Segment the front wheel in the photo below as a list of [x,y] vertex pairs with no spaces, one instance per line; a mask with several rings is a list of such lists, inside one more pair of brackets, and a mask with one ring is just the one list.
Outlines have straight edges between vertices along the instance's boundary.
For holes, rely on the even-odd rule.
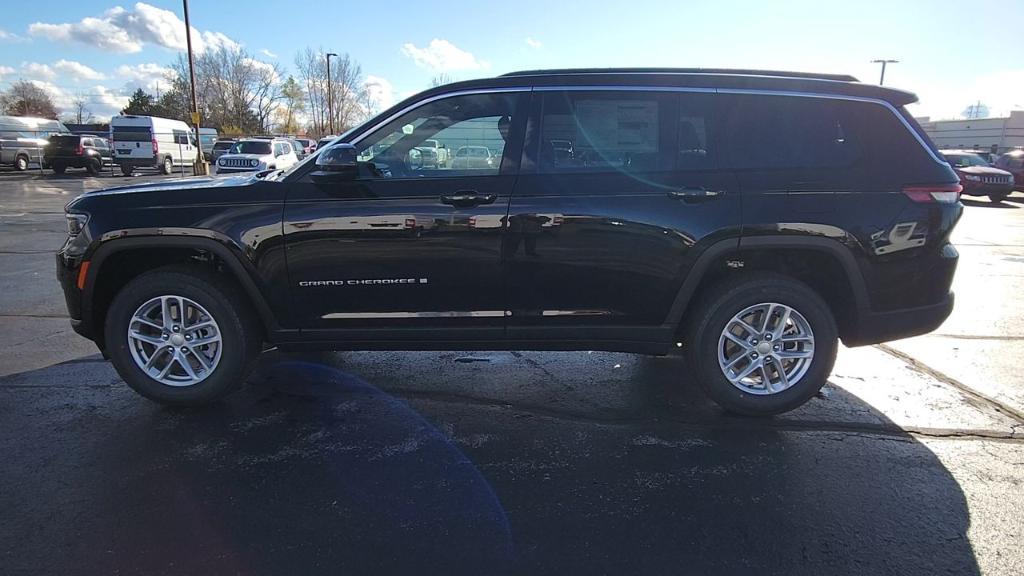
[[16,157],[14,166],[16,171],[22,172],[27,170],[29,164],[28,157],[24,155],[20,155]]
[[823,387],[833,367],[838,347],[838,336],[835,321],[828,306],[818,294],[805,284],[785,276],[770,274],[758,274],[732,280],[712,288],[696,307],[684,340],[689,365],[709,396],[728,411],[751,416],[767,416],[789,411],[807,402]]
[[166,157],[163,162],[162,169],[162,173],[165,175],[170,175],[173,170],[173,165],[171,157]]
[[229,393],[242,383],[248,374],[262,342],[261,331],[245,298],[233,284],[216,274],[196,266],[170,266],[146,273],[130,281],[116,296],[108,312],[105,327],[106,348],[115,368],[128,385],[147,398],[167,405],[199,405],[211,402]]
[[1009,193],[1002,193],[1000,194],[990,194],[989,197],[990,201],[994,203],[1000,203],[1004,201],[1008,197]]

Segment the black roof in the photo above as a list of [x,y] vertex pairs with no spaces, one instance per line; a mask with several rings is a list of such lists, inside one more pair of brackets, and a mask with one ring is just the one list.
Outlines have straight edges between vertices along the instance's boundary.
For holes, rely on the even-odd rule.
[[574,74],[687,74],[757,76],[795,78],[806,78],[847,82],[858,82],[858,79],[850,75],[768,70],[742,69],[708,68],[672,68],[650,67],[633,67],[629,68],[589,68],[545,69],[509,72],[500,76],[514,76],[563,75]]
[[397,105],[402,106],[420,98],[453,91],[524,86],[598,85],[684,87],[743,90],[758,90],[834,94],[885,100],[898,107],[918,100],[915,94],[905,91],[859,82],[853,76],[845,75],[740,69],[656,68],[580,68],[574,69],[533,70],[514,72],[496,77],[462,81],[429,89]]

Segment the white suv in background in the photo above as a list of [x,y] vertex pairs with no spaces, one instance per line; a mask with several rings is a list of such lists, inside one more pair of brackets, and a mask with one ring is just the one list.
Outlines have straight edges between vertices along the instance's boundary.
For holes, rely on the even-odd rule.
[[298,159],[292,144],[289,140],[276,138],[247,138],[236,141],[227,152],[219,157],[216,161],[216,174],[243,172],[255,172],[271,169],[284,169],[296,163]]

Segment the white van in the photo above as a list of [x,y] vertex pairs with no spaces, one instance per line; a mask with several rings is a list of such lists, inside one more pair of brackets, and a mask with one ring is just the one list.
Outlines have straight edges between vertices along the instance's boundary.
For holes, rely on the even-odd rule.
[[112,117],[110,125],[114,152],[114,161],[119,164],[123,174],[130,175],[136,167],[151,167],[160,169],[164,174],[171,174],[175,167],[190,166],[195,162],[197,155],[197,147],[194,135],[189,126],[181,121],[157,117],[128,115]]

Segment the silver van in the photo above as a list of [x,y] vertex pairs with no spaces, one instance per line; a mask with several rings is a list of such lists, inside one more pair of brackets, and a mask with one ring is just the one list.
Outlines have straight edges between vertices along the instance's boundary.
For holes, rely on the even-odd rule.
[[6,116],[0,116],[0,166],[13,166],[16,171],[26,171],[31,163],[41,163],[43,147],[47,144],[49,136],[55,134],[70,134],[69,130],[58,120],[30,117]]

